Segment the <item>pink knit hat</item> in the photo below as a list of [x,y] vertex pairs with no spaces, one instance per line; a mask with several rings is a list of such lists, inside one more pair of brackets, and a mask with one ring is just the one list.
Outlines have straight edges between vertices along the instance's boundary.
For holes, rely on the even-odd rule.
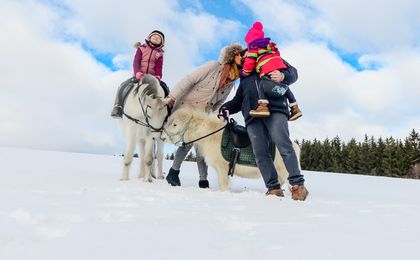
[[263,26],[262,23],[257,21],[253,25],[249,30],[245,37],[245,41],[249,48],[249,44],[255,40],[260,38],[264,38]]

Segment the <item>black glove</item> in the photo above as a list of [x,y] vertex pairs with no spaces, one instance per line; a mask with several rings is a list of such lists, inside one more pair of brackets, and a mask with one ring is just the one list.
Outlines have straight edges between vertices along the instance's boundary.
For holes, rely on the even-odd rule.
[[222,108],[220,108],[219,111],[218,118],[222,117],[225,119],[223,120],[228,120],[229,118],[228,114],[228,110],[224,107]]

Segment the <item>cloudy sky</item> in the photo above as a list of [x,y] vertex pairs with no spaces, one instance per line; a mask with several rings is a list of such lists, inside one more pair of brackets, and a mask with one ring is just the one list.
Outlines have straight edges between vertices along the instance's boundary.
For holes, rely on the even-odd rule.
[[415,0],[379,1],[345,0],[341,1],[323,0],[294,1],[290,0],[230,0],[222,1],[164,0],[150,1],[128,0],[109,1],[95,0],[0,0],[0,145],[65,151],[114,154],[122,152],[124,141],[116,120],[109,117],[118,85],[131,75],[135,41],[143,41],[150,31],[158,29],[165,33],[166,41],[163,78],[171,87],[185,75],[204,62],[218,58],[220,49],[225,45],[234,42],[244,43],[244,35],[253,22],[258,20],[264,24],[265,34],[278,44],[283,57],[298,69],[300,79],[292,87],[304,114],[303,118],[289,124],[292,139],[332,138],[338,135],[345,141],[353,137],[361,141],[364,135],[403,138],[413,129],[420,130],[420,2]]

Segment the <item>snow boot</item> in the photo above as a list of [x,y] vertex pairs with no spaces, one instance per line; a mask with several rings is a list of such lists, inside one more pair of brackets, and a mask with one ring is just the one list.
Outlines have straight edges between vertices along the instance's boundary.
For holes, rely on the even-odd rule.
[[122,118],[123,111],[121,106],[118,105],[114,106],[114,107],[111,113],[111,117],[116,118]]
[[175,170],[171,167],[167,176],[166,177],[167,182],[172,186],[181,186],[180,180],[179,177],[180,170]]
[[288,120],[288,121],[292,121],[296,120],[302,116],[303,115],[297,104],[294,105],[290,107],[291,109],[291,114]]
[[292,199],[295,200],[299,200],[304,201],[308,195],[309,193],[308,191],[303,184],[301,185],[296,185],[292,186],[291,190],[292,194]]
[[209,188],[209,184],[208,180],[199,180],[199,184],[198,182],[200,188]]
[[249,112],[249,115],[254,118],[258,118],[269,117],[270,115],[269,109],[268,106],[268,101],[266,102],[260,102],[259,100],[259,103],[256,109]]
[[268,189],[266,193],[267,196],[272,195],[274,195],[280,197],[284,197],[284,194],[281,188],[277,189]]

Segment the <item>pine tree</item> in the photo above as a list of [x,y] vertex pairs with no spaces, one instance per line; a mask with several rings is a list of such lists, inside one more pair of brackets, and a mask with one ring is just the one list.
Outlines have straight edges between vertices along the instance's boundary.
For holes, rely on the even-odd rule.
[[378,142],[375,150],[374,151],[374,167],[376,175],[380,176],[384,176],[385,175],[384,164],[384,156],[385,144],[381,136],[378,140]]
[[300,159],[301,164],[301,168],[304,170],[311,170],[310,165],[310,155],[311,145],[311,141],[306,141],[308,140],[303,139],[300,146],[301,146],[301,161]]
[[344,170],[343,166],[342,153],[342,147],[340,138],[337,136],[331,140],[331,166],[333,172],[343,172]]
[[323,171],[332,172],[332,160],[331,162],[332,152],[331,143],[327,137],[322,144],[321,151],[321,156],[319,166],[319,170]]
[[321,142],[316,139],[315,139],[312,146],[311,153],[311,168],[316,171],[320,171],[324,170],[321,168],[320,161],[321,163],[322,146]]
[[396,177],[398,176],[397,172],[396,155],[396,144],[394,138],[390,137],[389,137],[385,139],[385,145],[383,161],[384,173],[385,176],[392,177]]
[[360,174],[360,154],[359,156],[360,147],[354,138],[352,138],[347,146],[347,157],[345,163],[345,167],[347,171],[347,172],[355,174]]
[[365,135],[363,143],[361,144],[360,155],[360,166],[361,174],[369,174],[372,170],[373,166],[372,159],[372,153],[368,136],[366,135]]

